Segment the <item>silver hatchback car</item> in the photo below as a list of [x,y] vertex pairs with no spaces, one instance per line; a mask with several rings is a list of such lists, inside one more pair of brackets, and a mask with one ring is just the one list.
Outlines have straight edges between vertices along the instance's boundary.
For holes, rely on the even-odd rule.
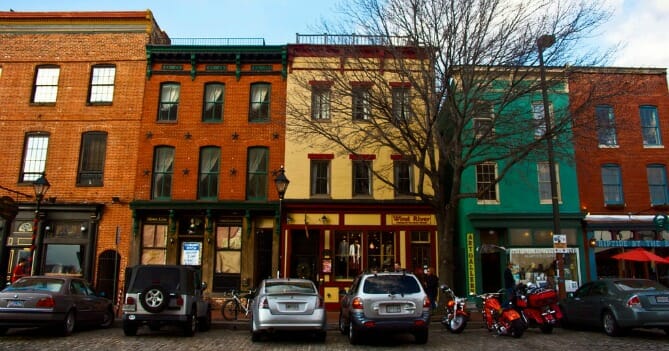
[[348,292],[342,291],[340,302],[339,329],[344,334],[348,334],[350,344],[357,344],[364,340],[366,334],[388,332],[413,333],[416,343],[421,344],[427,343],[430,314],[430,301],[417,277],[411,273],[401,272],[364,273],[354,280]]
[[322,342],[326,339],[327,324],[323,298],[319,294],[318,290],[312,280],[288,278],[264,279],[258,287],[252,305],[252,314],[251,327],[252,341],[259,341],[264,334],[279,331],[303,331],[315,333],[316,339]]

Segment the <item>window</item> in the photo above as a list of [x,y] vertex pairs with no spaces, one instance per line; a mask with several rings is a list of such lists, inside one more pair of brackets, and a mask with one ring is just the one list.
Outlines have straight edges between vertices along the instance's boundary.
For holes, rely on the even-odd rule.
[[474,118],[473,122],[474,130],[474,135],[476,139],[489,138],[494,135],[493,128],[493,122],[492,118]]
[[394,121],[399,122],[407,122],[411,115],[410,97],[410,93],[409,88],[405,87],[392,87],[392,107],[393,117]]
[[180,93],[180,85],[177,83],[165,83],[161,85],[160,102],[159,110],[158,115],[158,121],[177,121],[177,116],[179,103]]
[[[547,132],[546,127],[543,102],[536,102],[532,104],[532,116],[535,129],[534,133],[535,139],[539,139],[543,137]],[[549,118],[551,118],[551,122],[553,121],[552,106],[549,106]]]
[[36,133],[27,135],[24,147],[23,163],[22,172],[20,176],[20,182],[32,182],[38,179],[45,171],[45,167],[49,140],[49,135]]
[[87,132],[82,135],[79,162],[79,166],[77,178],[77,185],[82,186],[103,186],[103,176],[106,151],[107,133],[101,132]]
[[353,195],[372,195],[371,186],[371,172],[372,168],[371,161],[365,160],[353,160]]
[[217,199],[218,195],[218,187],[220,167],[220,147],[203,147],[200,151],[200,162],[198,188],[198,199]]
[[57,95],[60,67],[37,67],[33,96],[33,103],[55,103]]
[[84,246],[76,244],[71,245],[65,244],[48,244],[46,247],[46,254],[44,270],[45,275],[55,274],[60,275],[70,275],[81,276],[82,274],[84,265],[82,261],[84,257]]
[[258,122],[269,121],[270,115],[270,101],[271,85],[268,83],[255,83],[251,85],[250,101],[249,120],[251,122]]
[[370,120],[371,116],[370,97],[370,87],[365,87],[359,86],[353,88],[352,93],[352,110],[353,120],[360,121],[365,121]]
[[325,85],[317,85],[312,87],[311,115],[313,120],[326,120],[330,119],[330,87]]
[[606,164],[602,166],[602,181],[604,200],[604,205],[622,205],[624,202],[623,198],[622,185],[621,171],[619,166],[614,164]]
[[202,121],[205,122],[222,122],[223,116],[225,85],[220,83],[210,83],[205,85]]
[[667,185],[666,170],[664,165],[649,165],[647,168],[647,176],[650,195],[650,200],[652,206],[669,204],[668,198],[669,198],[668,194]]
[[617,145],[616,129],[614,115],[613,111],[613,107],[606,105],[600,105],[595,107],[595,116],[597,125],[597,129],[598,141],[600,146],[613,146]]
[[[552,194],[550,174],[550,168],[547,162],[537,163],[538,182],[538,186],[540,202],[542,204],[552,204]],[[559,168],[557,164],[554,164],[555,168],[557,196],[559,201],[561,201],[561,195],[559,178]]]
[[494,163],[481,163],[476,165],[476,175],[478,199],[478,204],[492,204],[498,202],[498,198],[497,183],[495,182],[496,178],[497,165]]
[[143,226],[142,243],[141,264],[166,264],[167,240],[167,232],[168,226],[165,224],[147,224]]
[[363,271],[362,262],[363,249],[362,242],[362,232],[354,231],[338,231],[334,233],[336,249],[335,261],[333,265],[334,274],[336,279],[352,279]]
[[366,260],[367,268],[371,270],[388,271],[392,270],[395,262],[395,235],[391,232],[370,232],[368,235],[368,243],[365,247],[367,250]]
[[248,163],[247,167],[248,171],[247,178],[247,200],[264,200],[267,198],[268,180],[268,149],[263,147],[255,147],[248,150]]
[[[216,242],[215,251],[216,249],[214,282],[225,281],[239,282],[240,278],[241,268],[242,229],[241,225],[238,226],[228,225],[217,225],[216,230]],[[214,284],[213,291],[225,291],[224,284]]]
[[155,148],[154,157],[152,193],[152,199],[169,199],[171,196],[171,190],[173,173],[174,151],[174,147],[164,146],[160,146]]
[[311,196],[320,195],[330,195],[329,188],[330,160],[311,160]]
[[657,146],[662,145],[658,115],[656,106],[641,106],[640,109],[641,124],[643,141],[643,146]]
[[393,162],[394,174],[395,196],[408,195],[412,192],[412,170],[410,162],[406,160],[396,160]]
[[100,66],[94,66],[92,70],[89,97],[89,103],[110,103],[113,102],[115,74],[115,66]]

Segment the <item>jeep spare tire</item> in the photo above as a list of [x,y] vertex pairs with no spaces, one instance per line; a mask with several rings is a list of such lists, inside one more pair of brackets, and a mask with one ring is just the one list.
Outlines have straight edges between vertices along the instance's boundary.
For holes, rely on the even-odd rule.
[[143,308],[147,311],[151,313],[157,313],[161,312],[167,308],[169,301],[169,296],[166,292],[165,289],[160,286],[150,286],[145,289],[141,292],[140,302]]

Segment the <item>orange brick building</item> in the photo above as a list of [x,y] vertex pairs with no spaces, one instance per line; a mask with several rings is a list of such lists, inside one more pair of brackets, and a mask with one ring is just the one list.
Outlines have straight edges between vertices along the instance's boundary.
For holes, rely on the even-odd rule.
[[130,251],[130,263],[187,264],[200,267],[203,279],[211,287],[207,290],[214,298],[232,289],[249,289],[278,269],[279,240],[275,234],[278,230],[278,195],[273,182],[274,172],[281,167],[284,157],[286,78],[287,67],[285,46],[266,46],[261,38],[241,42],[220,41],[209,43],[195,40],[147,46],[145,102],[139,132],[138,161],[135,173],[135,198],[130,204],[133,214],[133,239]]
[[[126,265],[131,235],[131,213],[126,205],[134,196],[134,182],[143,102],[146,71],[145,46],[153,41],[167,39],[149,11],[131,12],[0,12],[0,99],[4,102],[0,114],[0,164],[4,165],[0,177],[1,195],[10,197],[18,204],[19,210],[14,220],[3,219],[0,269],[9,281],[12,269],[20,259],[34,256],[33,273],[83,275],[111,297],[117,291],[120,268]],[[36,217],[37,204],[32,185],[43,174],[51,185],[40,206]]]
[[[586,214],[583,224],[589,240],[590,279],[605,276],[644,276],[650,268],[644,264],[623,263],[609,257],[627,248],[642,247],[654,251],[662,257],[669,255],[669,228],[658,225],[658,219],[666,218],[666,214],[669,210],[669,193],[667,185],[667,172],[669,153],[665,145],[669,140],[669,92],[667,88],[666,69],[652,68],[573,68],[569,76],[570,109],[575,118],[575,151],[581,209]],[[665,269],[663,264],[651,268],[659,271]]]

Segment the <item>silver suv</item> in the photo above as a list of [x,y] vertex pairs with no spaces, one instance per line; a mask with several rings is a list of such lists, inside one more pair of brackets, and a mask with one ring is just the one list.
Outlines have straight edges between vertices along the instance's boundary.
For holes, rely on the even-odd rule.
[[185,336],[193,336],[197,330],[206,331],[211,327],[211,306],[209,302],[204,300],[203,292],[206,288],[206,283],[201,281],[199,272],[194,267],[174,265],[137,265],[126,270],[126,292],[123,307],[123,326],[124,334],[128,336],[136,336],[139,326],[148,325],[151,330],[158,330],[164,325],[173,324],[180,325]]
[[430,314],[430,302],[418,278],[414,274],[403,272],[363,273],[354,280],[349,290],[340,292],[340,304],[339,327],[342,334],[348,334],[350,344],[357,344],[366,339],[365,335],[370,333],[391,332],[412,333],[417,344],[427,343]]

